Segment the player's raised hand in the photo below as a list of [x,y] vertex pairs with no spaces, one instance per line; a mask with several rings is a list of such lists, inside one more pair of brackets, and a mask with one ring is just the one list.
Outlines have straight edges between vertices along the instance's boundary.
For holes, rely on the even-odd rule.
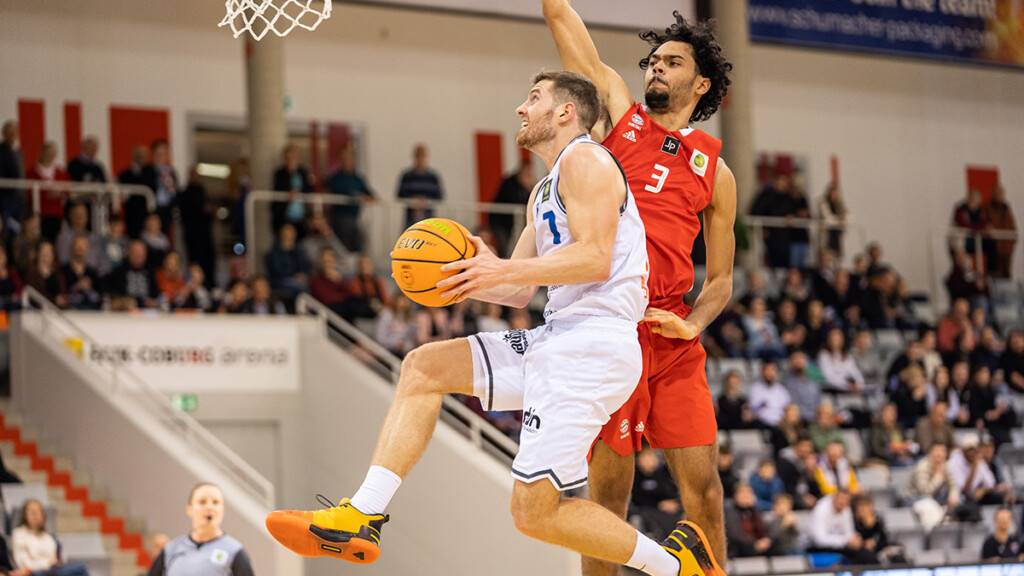
[[643,321],[651,323],[651,331],[664,337],[691,340],[698,337],[700,333],[700,329],[694,324],[686,320],[671,312],[652,307],[647,307]]
[[442,290],[441,297],[448,298],[458,295],[456,302],[461,302],[479,292],[507,283],[508,261],[497,257],[486,243],[479,236],[469,235],[469,239],[476,248],[476,255],[472,258],[449,263],[441,267],[442,272],[458,271],[458,273],[437,283],[437,288]]

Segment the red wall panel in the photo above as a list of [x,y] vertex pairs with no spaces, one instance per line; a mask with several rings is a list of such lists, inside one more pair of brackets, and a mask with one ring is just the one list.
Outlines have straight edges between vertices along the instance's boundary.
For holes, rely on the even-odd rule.
[[20,127],[20,133],[21,147],[23,151],[26,172],[36,165],[39,151],[45,139],[45,105],[43,100],[18,100],[18,119]]
[[64,107],[65,143],[66,160],[69,162],[80,154],[80,149],[82,137],[81,120],[81,104],[76,102],[65,102]]
[[153,109],[118,106],[110,106],[110,131],[111,171],[115,175],[127,168],[131,163],[131,148],[137,145],[149,147],[156,139],[169,139],[169,111],[165,109]]
[[[999,182],[999,175],[998,168],[993,167],[967,166],[967,186],[968,190],[975,189],[982,193],[983,201],[987,203],[990,199],[993,187]],[[966,190],[964,196],[966,198]]]
[[[493,199],[502,180],[503,174],[501,147],[502,134],[498,133],[491,133],[477,132],[475,136],[475,143],[477,172],[478,198],[480,202],[489,202]],[[481,224],[486,224],[488,216],[482,212],[479,216]]]

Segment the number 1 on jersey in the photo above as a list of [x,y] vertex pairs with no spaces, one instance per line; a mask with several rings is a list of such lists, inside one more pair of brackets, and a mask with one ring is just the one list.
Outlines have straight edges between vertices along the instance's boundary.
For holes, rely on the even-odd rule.
[[655,164],[654,168],[657,172],[651,174],[651,176],[656,182],[656,186],[648,185],[645,186],[645,190],[652,193],[660,193],[669,174],[670,169],[659,164]]
[[553,211],[549,210],[542,215],[543,219],[547,220],[550,229],[553,235],[553,244],[560,244],[560,234],[557,229],[555,221],[555,214]]

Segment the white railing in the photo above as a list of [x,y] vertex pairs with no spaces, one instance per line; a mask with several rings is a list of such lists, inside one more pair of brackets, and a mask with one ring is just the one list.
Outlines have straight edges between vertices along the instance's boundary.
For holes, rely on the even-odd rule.
[[[110,395],[115,399],[119,396],[132,398],[138,406],[146,411],[170,433],[180,438],[198,454],[203,455],[210,465],[222,471],[244,491],[269,510],[275,506],[275,496],[273,484],[199,423],[189,414],[173,408],[168,398],[127,368],[116,363],[104,363],[91,366],[107,372]],[[81,328],[64,315],[62,311],[33,288],[26,286],[22,294],[22,303],[24,310],[37,310],[44,320],[42,333],[50,332],[66,344],[73,344],[79,354],[96,345],[95,341]]]
[[[296,302],[297,314],[313,315],[320,321],[325,336],[330,337],[330,330],[338,331],[353,347],[352,353],[374,368],[383,367],[386,377],[397,384],[402,363],[400,359],[367,335],[343,319],[317,300],[307,294],[300,294]],[[509,461],[518,453],[518,444],[491,424],[453,397],[445,396],[442,405],[442,412],[454,418],[467,428],[469,437],[473,444],[485,451]]]
[[862,247],[867,244],[866,233],[864,226],[856,222],[848,222],[840,224],[830,224],[821,219],[815,218],[798,218],[767,216],[741,215],[742,222],[749,230],[750,247],[753,265],[759,268],[764,265],[763,251],[764,231],[774,229],[803,229],[809,231],[809,246],[811,247],[808,265],[817,264],[820,254],[820,249],[827,246],[827,231],[836,230],[851,232],[856,235],[857,245]]
[[94,230],[106,231],[107,217],[107,203],[101,200],[107,200],[118,209],[122,200],[132,196],[141,196],[145,198],[148,210],[152,213],[156,208],[155,194],[148,186],[113,183],[54,181],[0,178],[0,189],[20,189],[30,193],[30,203],[33,213],[39,214],[42,191],[49,190],[68,193],[69,197],[73,199],[87,198],[93,200],[94,208],[92,212]]
[[1020,245],[1021,235],[1020,231],[994,230],[978,232],[954,226],[951,227],[932,236],[931,241],[931,253],[930,284],[933,296],[932,300],[936,313],[948,306],[947,292],[945,281],[953,267],[953,253],[955,249],[965,249],[967,239],[973,239],[972,262],[979,273],[989,275],[984,269],[985,255],[983,243],[985,240],[1000,241],[1016,241],[1011,262],[1012,280],[1024,280],[1024,246]]
[[[464,202],[421,202],[410,199],[381,199],[371,202],[363,203],[362,219],[365,224],[366,242],[369,254],[387,254],[404,229],[405,211],[407,207],[413,207],[433,209],[437,215],[456,220],[471,230],[475,229],[481,214],[505,214],[513,216],[513,243],[526,223],[526,206],[498,203]],[[272,246],[274,239],[270,229],[270,220],[257,221],[258,206],[279,202],[298,201],[308,205],[315,211],[321,211],[324,205],[346,205],[357,204],[361,201],[345,196],[327,193],[303,193],[292,198],[289,192],[253,191],[246,196],[244,205],[246,254],[248,270],[254,274],[263,269],[262,257]]]

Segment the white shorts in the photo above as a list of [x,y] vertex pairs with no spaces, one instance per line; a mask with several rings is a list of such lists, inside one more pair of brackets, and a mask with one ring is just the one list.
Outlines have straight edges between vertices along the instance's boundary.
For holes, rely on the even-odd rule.
[[530,330],[482,333],[469,337],[474,362],[474,392],[485,410],[524,410],[519,452],[512,465],[512,477],[525,482],[547,478],[561,491],[583,486],[587,480],[587,455],[600,430],[613,414],[631,395],[641,377],[642,359],[635,323],[613,318],[589,317],[584,319],[564,319]]

